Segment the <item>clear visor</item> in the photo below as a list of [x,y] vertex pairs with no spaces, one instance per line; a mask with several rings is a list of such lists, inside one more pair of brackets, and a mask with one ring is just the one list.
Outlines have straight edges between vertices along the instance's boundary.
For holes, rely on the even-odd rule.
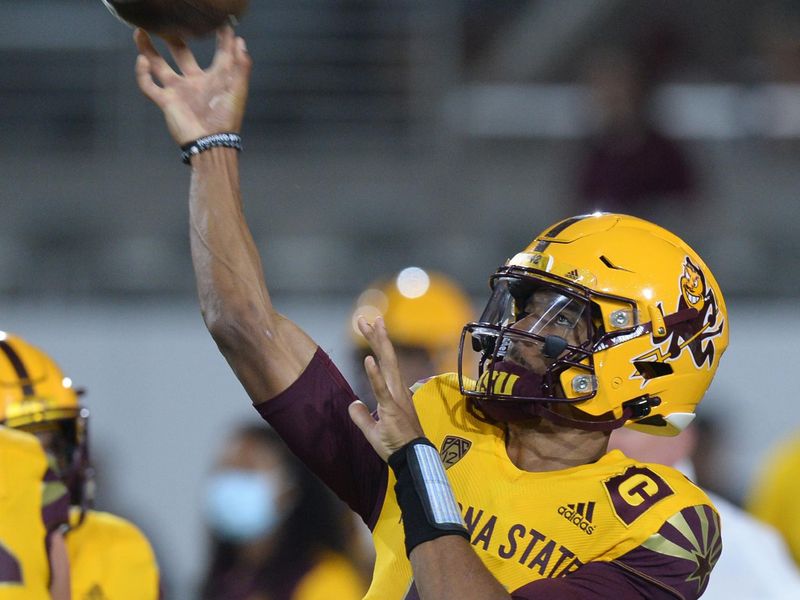
[[542,283],[505,277],[497,280],[491,297],[481,317],[480,322],[507,328],[541,337],[556,336],[563,338],[568,344],[578,346],[588,341],[590,332],[587,317],[589,313],[587,300],[565,293],[559,289]]

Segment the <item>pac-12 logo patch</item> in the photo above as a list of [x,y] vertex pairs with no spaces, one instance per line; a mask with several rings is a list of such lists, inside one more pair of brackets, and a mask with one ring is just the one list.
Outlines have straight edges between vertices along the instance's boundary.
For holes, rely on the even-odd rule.
[[448,469],[462,459],[472,445],[472,441],[456,436],[447,436],[442,443],[439,453],[440,457],[445,469]]
[[658,475],[648,468],[640,466],[630,466],[621,474],[608,479],[603,482],[615,513],[625,526],[629,526],[652,506],[663,499],[675,493],[666,482]]

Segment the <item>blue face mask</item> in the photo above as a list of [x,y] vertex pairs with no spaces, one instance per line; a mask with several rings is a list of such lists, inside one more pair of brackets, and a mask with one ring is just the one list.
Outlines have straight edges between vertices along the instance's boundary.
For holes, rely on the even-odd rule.
[[276,501],[278,493],[278,483],[275,476],[254,471],[240,470],[224,470],[213,475],[207,484],[205,513],[207,522],[216,535],[225,540],[235,542],[250,541],[271,533],[279,522],[279,517]]

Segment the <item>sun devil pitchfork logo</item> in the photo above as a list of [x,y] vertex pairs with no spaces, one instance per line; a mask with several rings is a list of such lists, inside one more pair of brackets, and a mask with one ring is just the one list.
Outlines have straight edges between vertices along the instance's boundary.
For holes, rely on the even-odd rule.
[[[685,350],[689,352],[697,369],[707,364],[708,368],[712,366],[715,354],[715,338],[722,334],[725,323],[720,313],[714,291],[708,287],[704,274],[690,259],[686,257],[682,274],[679,280],[680,295],[676,309],[677,313],[691,309],[696,310],[696,316],[680,322],[668,328],[667,337],[659,346],[636,358],[632,361],[652,361],[662,363],[678,359]],[[663,306],[659,305],[660,310],[666,313]],[[638,372],[633,376],[641,377]]]

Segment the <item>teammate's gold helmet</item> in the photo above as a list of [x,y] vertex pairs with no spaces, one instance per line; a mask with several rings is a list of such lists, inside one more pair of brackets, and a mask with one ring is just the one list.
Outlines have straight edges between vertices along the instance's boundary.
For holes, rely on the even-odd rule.
[[589,429],[606,430],[625,425],[651,433],[674,436],[693,420],[695,410],[711,381],[728,342],[727,309],[717,282],[705,263],[685,242],[663,228],[637,218],[619,214],[597,213],[566,219],[542,232],[528,247],[505,263],[491,278],[492,295],[479,321],[465,327],[460,354],[469,346],[481,354],[480,377],[474,384],[461,375],[462,390],[488,418],[504,421],[542,416],[564,424]]
[[21,429],[34,433],[49,431],[57,433],[59,439],[53,442],[53,449],[62,471],[60,475],[70,489],[73,504],[82,504],[87,501],[85,488],[92,474],[88,464],[87,430],[88,426],[88,410],[79,403],[79,393],[52,358],[40,349],[13,334],[0,332],[0,423],[9,427]]
[[79,416],[80,408],[78,397],[70,379],[65,377],[58,365],[43,351],[15,335],[0,332],[0,422],[10,427],[21,428],[62,419],[73,419]]
[[469,299],[457,284],[442,274],[426,271],[417,267],[408,267],[389,279],[374,282],[358,298],[351,319],[351,331],[354,344],[361,350],[368,350],[367,341],[358,330],[356,322],[359,316],[363,316],[372,323],[378,316],[382,316],[392,341],[396,346],[425,349],[439,372],[454,372],[457,367],[457,346],[462,329],[474,316]]

